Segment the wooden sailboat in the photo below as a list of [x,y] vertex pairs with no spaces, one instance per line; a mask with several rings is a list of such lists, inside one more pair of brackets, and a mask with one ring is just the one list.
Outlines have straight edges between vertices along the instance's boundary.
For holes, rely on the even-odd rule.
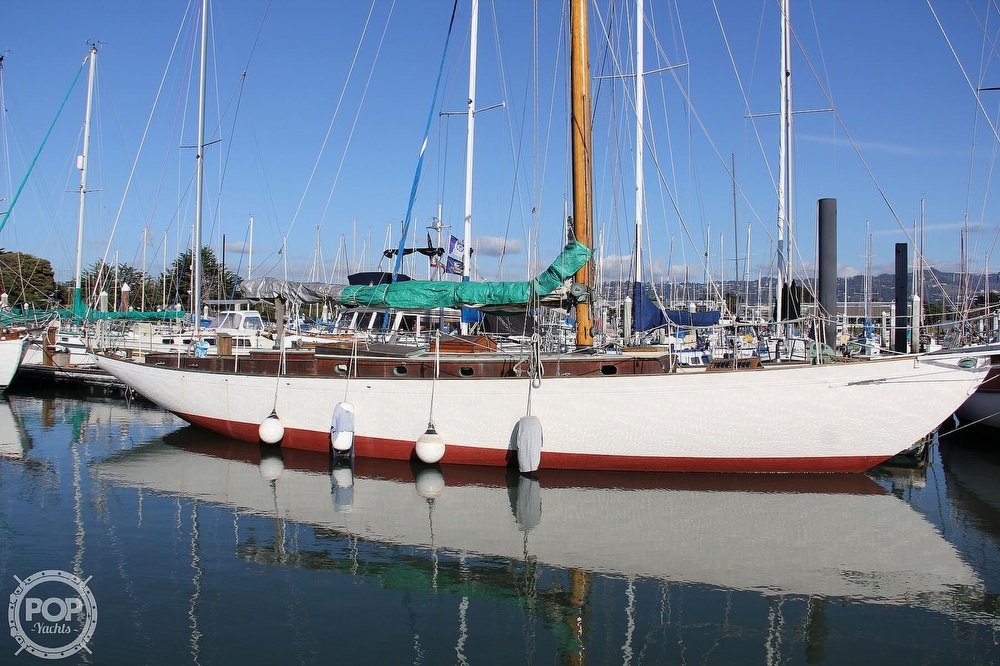
[[[593,341],[593,317],[586,287],[590,283],[591,201],[590,102],[586,0],[574,0],[570,14],[572,71],[573,238],[549,269],[533,281],[495,283],[412,281],[366,287],[296,284],[270,279],[247,281],[243,293],[255,298],[305,303],[312,299],[387,307],[490,307],[508,312],[525,310],[547,297],[561,298],[575,307],[576,354],[548,358],[536,351],[524,356],[490,354],[372,359],[338,350],[278,351],[199,358],[176,354],[149,355],[143,365],[116,358],[100,358],[98,364],[149,399],[193,424],[250,442],[264,441],[291,448],[330,451],[332,429],[354,456],[504,466],[520,458],[522,471],[540,468],[625,470],[830,472],[865,470],[910,447],[945,420],[981,381],[989,367],[989,353],[964,350],[948,353],[902,356],[867,362],[679,372],[672,356],[588,354]],[[420,440],[433,436],[433,454],[421,453]],[[857,405],[877,405],[875,409],[857,410]]]

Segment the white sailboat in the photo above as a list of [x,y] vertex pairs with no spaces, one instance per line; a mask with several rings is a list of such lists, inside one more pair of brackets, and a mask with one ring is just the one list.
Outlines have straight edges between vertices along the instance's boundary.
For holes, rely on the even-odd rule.
[[13,380],[21,365],[29,339],[23,332],[12,328],[4,328],[0,333],[0,392],[5,391]]
[[577,354],[554,357],[490,355],[374,359],[336,350],[278,351],[198,358],[177,354],[149,355],[143,365],[119,358],[99,357],[98,364],[155,403],[196,425],[250,442],[266,441],[290,448],[330,451],[332,426],[337,410],[353,412],[353,419],[337,424],[354,456],[504,466],[521,456],[521,471],[542,468],[626,470],[831,472],[865,470],[910,447],[948,418],[982,380],[990,366],[988,353],[971,350],[887,358],[864,363],[789,364],[751,369],[679,371],[673,356],[591,354],[593,318],[585,286],[590,282],[591,197],[590,106],[586,1],[576,0],[571,11],[573,188],[575,238],[548,270],[534,280],[522,283],[424,282],[414,280],[370,287],[295,284],[267,279],[244,282],[244,294],[277,304],[329,300],[349,305],[432,308],[488,305],[507,311],[524,310],[554,294],[576,305]]

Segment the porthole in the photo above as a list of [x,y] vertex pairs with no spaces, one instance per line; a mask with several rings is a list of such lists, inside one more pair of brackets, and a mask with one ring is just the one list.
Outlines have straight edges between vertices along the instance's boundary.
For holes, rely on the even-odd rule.
[[618,369],[616,365],[603,365],[600,369],[602,375],[615,375],[618,373]]
[[463,377],[472,377],[475,373],[473,367],[464,366],[459,368],[459,375]]
[[397,376],[403,376],[407,375],[408,370],[405,365],[398,365],[393,368],[393,374]]

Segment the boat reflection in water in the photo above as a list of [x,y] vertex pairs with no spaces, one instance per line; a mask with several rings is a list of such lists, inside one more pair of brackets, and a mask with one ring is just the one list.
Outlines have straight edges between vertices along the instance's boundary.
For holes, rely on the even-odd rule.
[[959,429],[942,437],[940,449],[941,466],[947,480],[947,502],[956,508],[948,514],[954,536],[964,540],[962,551],[978,571],[982,571],[990,590],[1000,586],[1000,432],[996,428],[983,426]]
[[0,395],[0,458],[23,459],[26,450],[31,448],[30,439],[19,416],[8,398]]
[[[534,478],[494,468],[448,466],[441,468],[365,459],[331,468],[328,456],[252,446],[185,428],[164,438],[92,463],[91,474],[115,486],[135,488],[232,508],[238,516],[250,514],[313,527],[318,537],[352,540],[349,556],[339,547],[323,552],[299,550],[277,529],[274,544],[245,539],[235,546],[241,558],[260,563],[330,569],[380,576],[381,585],[414,585],[423,591],[511,598],[545,621],[566,651],[586,643],[577,619],[598,612],[585,606],[596,601],[591,592],[598,578],[661,583],[703,585],[722,590],[756,593],[759,600],[805,600],[804,623],[816,621],[815,605],[828,602],[908,606],[975,623],[994,621],[983,605],[983,581],[929,521],[866,475],[736,475],[589,473],[542,470]],[[764,623],[764,633],[775,629],[773,607]],[[807,641],[826,633],[806,629]],[[554,588],[544,589],[545,580],[560,579]],[[380,546],[375,550],[356,547],[361,542]]]

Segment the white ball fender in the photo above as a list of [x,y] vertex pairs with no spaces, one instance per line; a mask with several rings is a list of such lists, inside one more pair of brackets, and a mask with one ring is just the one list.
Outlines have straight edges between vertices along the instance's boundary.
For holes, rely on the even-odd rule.
[[261,441],[268,444],[277,444],[283,439],[284,433],[284,428],[274,411],[259,425],[259,436]]
[[425,464],[434,464],[441,460],[445,452],[445,444],[443,439],[437,432],[433,423],[429,423],[426,432],[416,439],[415,451],[418,458]]

